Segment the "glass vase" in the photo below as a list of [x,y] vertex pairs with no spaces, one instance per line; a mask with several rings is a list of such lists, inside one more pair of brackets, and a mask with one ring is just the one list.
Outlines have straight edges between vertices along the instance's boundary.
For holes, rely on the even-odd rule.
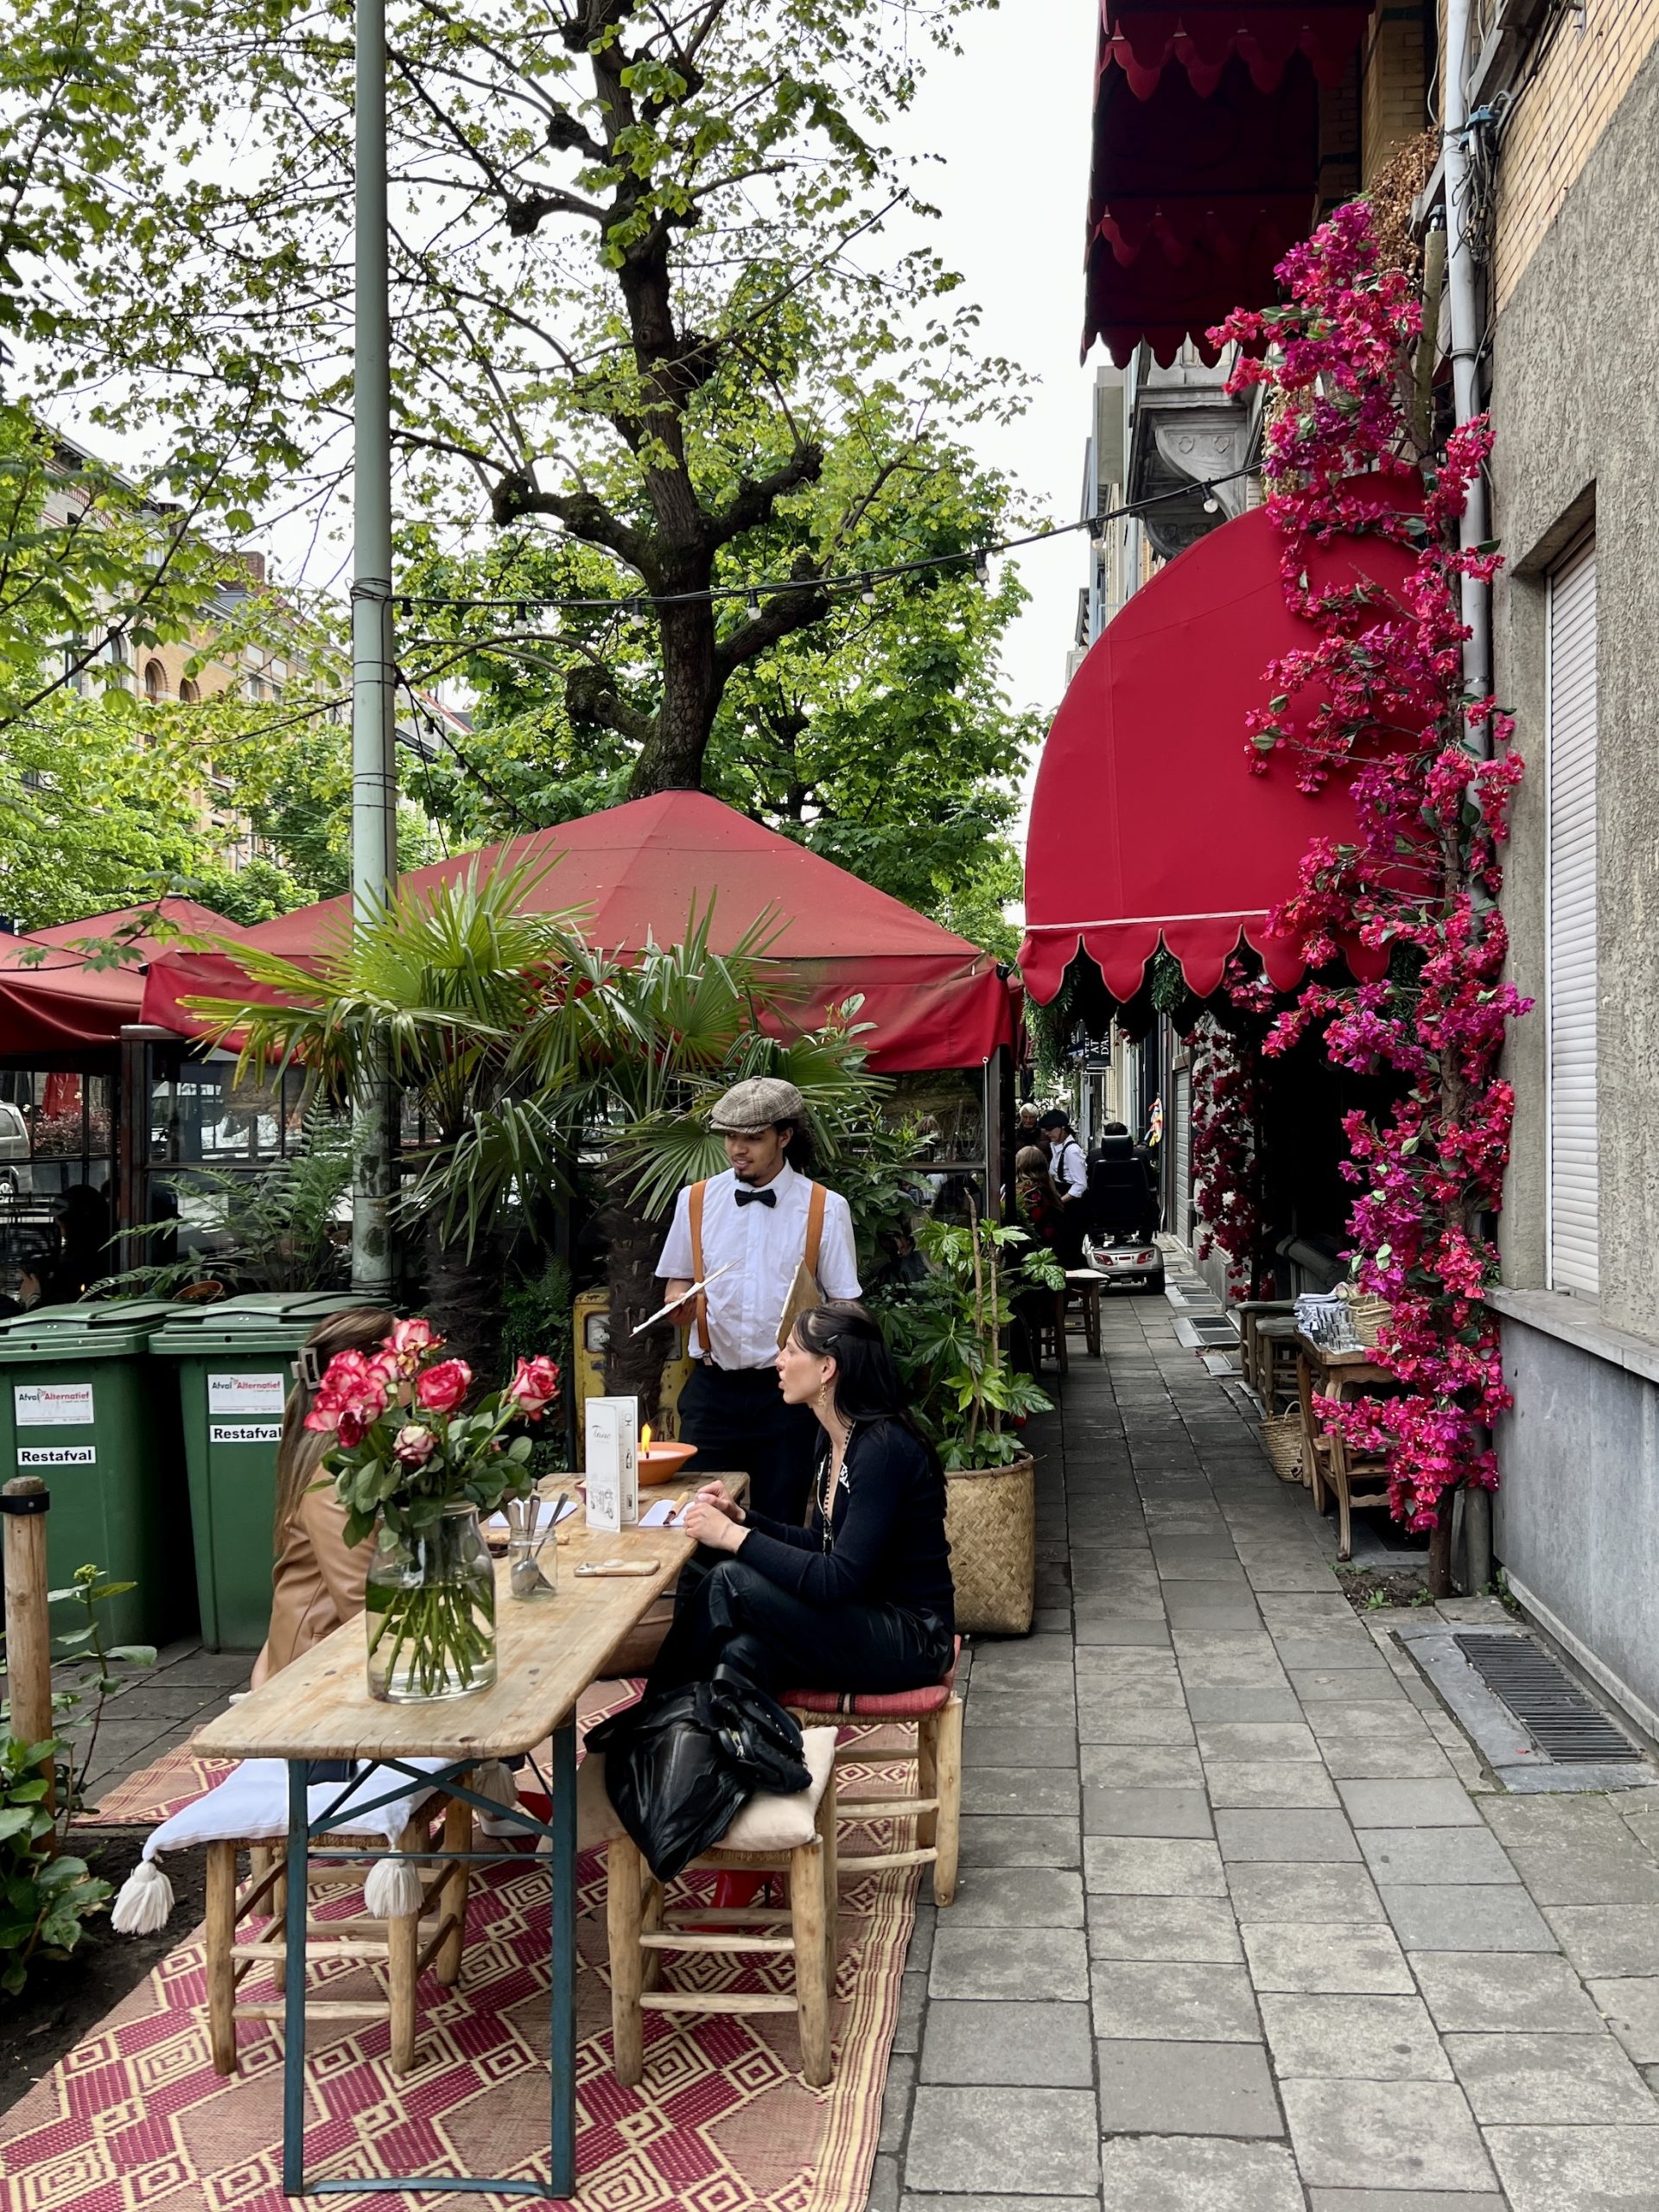
[[403,1538],[381,1527],[366,1579],[365,1603],[368,1686],[372,1697],[391,1702],[429,1702],[468,1696],[493,1684],[497,1672],[494,1569],[474,1507],[455,1503],[424,1536]]

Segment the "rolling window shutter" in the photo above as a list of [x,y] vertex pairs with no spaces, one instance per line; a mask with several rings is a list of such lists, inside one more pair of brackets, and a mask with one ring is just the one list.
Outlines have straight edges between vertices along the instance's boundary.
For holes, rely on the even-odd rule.
[[1191,1076],[1188,1069],[1182,1068],[1175,1071],[1173,1086],[1173,1199],[1175,1218],[1169,1227],[1184,1243],[1191,1237]]
[[1599,1174],[1597,1110],[1597,614],[1594,540],[1581,541],[1548,578],[1547,683],[1548,778],[1547,1009],[1548,1064],[1548,1270],[1550,1288],[1593,1297],[1599,1294]]

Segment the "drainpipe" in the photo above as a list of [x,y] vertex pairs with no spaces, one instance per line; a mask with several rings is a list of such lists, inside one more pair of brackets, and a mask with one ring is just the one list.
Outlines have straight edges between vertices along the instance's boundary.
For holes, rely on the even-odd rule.
[[[355,913],[360,921],[378,911],[393,890],[396,876],[395,667],[392,629],[385,0],[357,0],[355,14],[355,213],[353,580],[351,587],[353,683],[352,734],[353,800],[352,881]],[[386,1295],[391,1288],[391,1209],[394,1185],[394,1097],[382,1069],[353,1103],[352,1279],[353,1289],[367,1295]]]
[[[1465,79],[1471,35],[1471,0],[1447,0],[1443,58],[1443,155],[1447,240],[1447,289],[1455,419],[1459,428],[1479,414],[1478,361],[1482,333],[1476,266],[1469,226],[1471,183],[1466,132],[1468,118]],[[1460,613],[1469,632],[1463,647],[1464,688],[1471,699],[1487,696],[1492,685],[1491,587],[1465,575],[1460,582]],[[1491,1493],[1466,1484],[1463,1491],[1462,1537],[1465,1587],[1473,1594],[1483,1591],[1492,1580]],[[1459,531],[1463,550],[1476,548],[1490,537],[1485,480],[1478,474],[1471,484]],[[1484,724],[1479,738],[1482,753],[1490,752],[1490,729]]]
[[[1444,114],[1442,137],[1448,248],[1447,283],[1455,419],[1459,428],[1479,414],[1478,359],[1482,335],[1475,260],[1469,230],[1470,174],[1466,137],[1468,115],[1465,78],[1470,41],[1472,0],[1448,0],[1442,66]],[[1461,581],[1461,618],[1471,633],[1463,647],[1465,688],[1474,698],[1486,696],[1491,685],[1491,588],[1465,577]],[[1478,475],[1471,485],[1459,531],[1459,544],[1467,550],[1481,544],[1489,536],[1484,479]]]

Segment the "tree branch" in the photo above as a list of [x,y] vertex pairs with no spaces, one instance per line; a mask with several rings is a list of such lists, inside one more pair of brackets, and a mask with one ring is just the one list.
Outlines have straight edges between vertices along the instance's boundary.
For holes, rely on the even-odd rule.
[[[715,688],[720,691],[739,667],[768,650],[786,637],[822,620],[830,611],[831,595],[820,587],[774,594],[762,607],[715,647]],[[810,563],[798,559],[792,574],[803,584],[813,576]]]
[[710,543],[720,547],[769,520],[779,498],[803,484],[818,481],[825,458],[822,446],[814,441],[803,441],[780,467],[761,479],[741,478],[734,495],[723,511],[709,518]]
[[658,567],[655,538],[620,519],[589,492],[565,493],[540,491],[527,473],[510,470],[499,478],[491,493],[492,517],[496,525],[504,527],[527,515],[547,516],[559,522],[572,535],[613,553],[656,588]]

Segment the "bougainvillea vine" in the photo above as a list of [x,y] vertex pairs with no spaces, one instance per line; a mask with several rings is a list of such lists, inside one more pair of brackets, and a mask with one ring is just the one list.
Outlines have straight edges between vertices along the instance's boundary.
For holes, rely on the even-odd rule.
[[1226,1258],[1230,1294],[1239,1299],[1255,1294],[1262,1237],[1257,1133],[1260,1117],[1260,1047],[1253,1039],[1239,1037],[1208,1011],[1192,1032],[1189,1042],[1192,1075],[1190,1146],[1195,1211],[1202,1225],[1195,1252],[1200,1261],[1218,1249]]
[[[1271,701],[1249,723],[1249,766],[1262,772],[1282,751],[1303,788],[1315,788],[1339,767],[1351,775],[1358,828],[1352,845],[1319,841],[1303,860],[1297,890],[1271,923],[1296,938],[1313,978],[1272,1024],[1263,1050],[1279,1053],[1313,1030],[1337,1065],[1398,1078],[1397,1103],[1375,1121],[1348,1116],[1346,1176],[1360,1191],[1350,1217],[1357,1284],[1392,1305],[1377,1355],[1402,1387],[1393,1397],[1352,1402],[1332,1411],[1354,1449],[1387,1454],[1393,1511],[1411,1528],[1436,1526],[1443,1497],[1460,1483],[1496,1485],[1491,1424],[1508,1405],[1496,1324],[1481,1295],[1498,1270],[1487,1226],[1500,1206],[1514,1098],[1498,1071],[1507,1025],[1529,1006],[1503,978],[1507,940],[1497,901],[1508,804],[1522,771],[1507,715],[1463,693],[1459,578],[1489,580],[1498,563],[1491,550],[1459,551],[1455,524],[1491,442],[1484,417],[1459,428],[1437,454],[1418,449],[1402,396],[1421,309],[1403,272],[1379,268],[1370,209],[1360,200],[1343,207],[1279,267],[1289,306],[1232,315],[1211,337],[1266,350],[1240,359],[1230,387],[1269,386],[1268,508],[1285,540],[1281,568],[1287,602],[1315,626],[1318,640],[1270,665]],[[1344,535],[1386,537],[1414,556],[1403,588],[1316,587],[1309,580],[1313,550]],[[1337,966],[1343,946],[1357,944],[1387,961],[1380,978],[1356,982]]]

